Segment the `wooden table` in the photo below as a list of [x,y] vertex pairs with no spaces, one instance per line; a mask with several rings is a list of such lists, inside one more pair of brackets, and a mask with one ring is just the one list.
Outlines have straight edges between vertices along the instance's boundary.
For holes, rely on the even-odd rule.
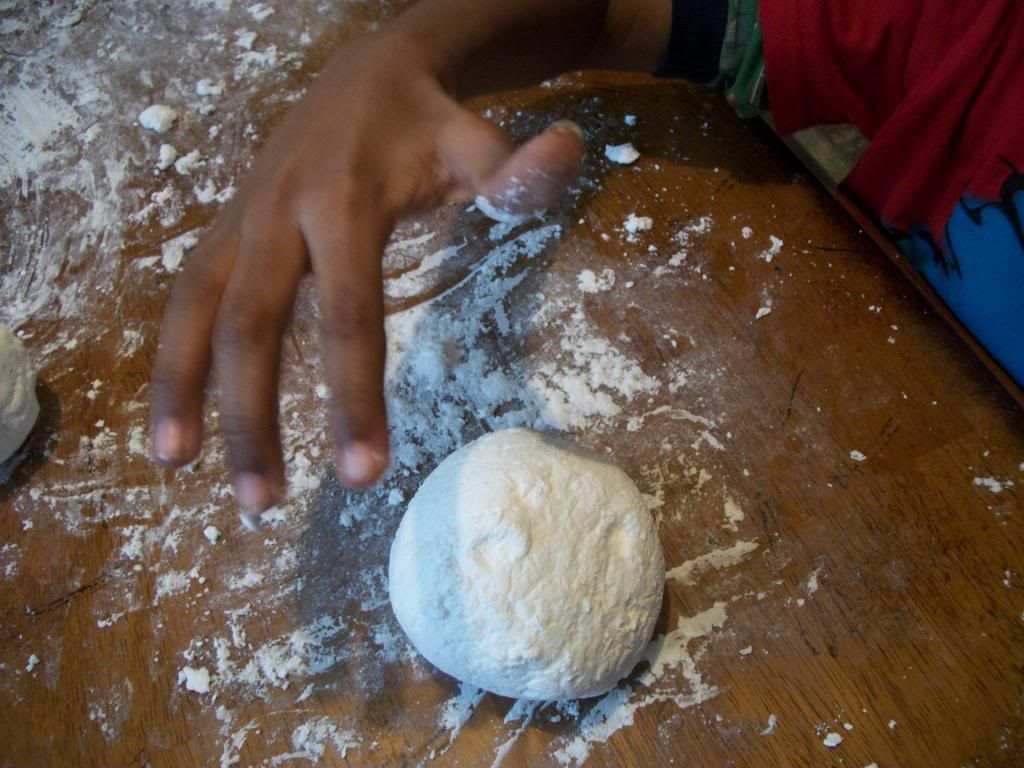
[[[465,441],[501,423],[508,409],[542,413],[561,373],[573,373],[612,406],[567,425],[566,433],[619,461],[650,497],[672,577],[658,633],[674,633],[677,664],[648,686],[645,665],[606,699],[531,707],[464,689],[414,656],[389,611],[385,586],[388,547],[405,499],[441,456],[408,451],[384,486],[364,496],[341,491],[331,476],[319,382],[315,305],[303,295],[285,353],[284,424],[294,498],[255,535],[238,526],[217,436],[196,466],[174,477],[145,458],[147,378],[181,236],[208,224],[219,204],[201,203],[240,179],[252,152],[335,40],[395,11],[391,7],[302,4],[275,7],[212,2],[182,13],[172,5],[79,4],[79,11],[27,6],[0,11],[6,134],[35,142],[37,150],[7,150],[0,194],[0,320],[18,328],[39,367],[43,417],[0,490],[0,685],[0,766],[25,766],[526,765],[557,765],[585,755],[592,766],[1012,766],[1024,763],[1024,521],[1024,418],[1007,394],[764,126],[738,121],[719,97],[692,86],[596,73],[475,104],[521,139],[561,116],[577,120],[588,132],[590,151],[580,184],[548,218],[496,236],[478,213],[454,208],[403,226],[386,258],[392,330],[412,345],[393,370],[397,406],[436,417],[426,425]],[[458,374],[473,352],[400,325],[415,310],[424,329],[480,322],[464,335],[520,390],[518,403],[486,412]],[[152,170],[160,141],[200,150],[204,161],[190,176]],[[179,124],[164,138],[142,132],[133,118],[153,101],[180,109]],[[648,385],[632,398],[594,372],[601,362],[635,365]],[[435,388],[410,389],[410,354],[434,355],[444,370]],[[633,141],[643,155],[632,167],[609,164],[601,149]],[[547,231],[531,258],[521,246],[499,270],[497,249]],[[178,677],[185,666],[211,674],[209,692],[190,692]],[[415,268],[445,244],[461,248],[436,271]],[[627,237],[622,222],[631,212],[652,217],[652,230]],[[201,77],[225,81],[224,95],[197,97],[193,85]],[[408,273],[425,280],[411,295],[396,288]],[[521,280],[481,304],[501,276]]]

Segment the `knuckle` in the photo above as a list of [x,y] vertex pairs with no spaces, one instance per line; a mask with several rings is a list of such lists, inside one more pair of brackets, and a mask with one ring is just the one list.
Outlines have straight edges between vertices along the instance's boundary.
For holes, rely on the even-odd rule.
[[263,193],[257,196],[248,204],[239,226],[240,242],[249,245],[275,239],[274,234],[282,230],[282,224],[289,220],[289,212],[290,204],[285,193],[281,191]]
[[341,217],[357,220],[363,216],[368,209],[375,207],[382,196],[383,184],[375,173],[357,164],[348,164],[319,183],[309,185],[301,202],[302,215],[311,223],[323,225],[335,222]]
[[381,319],[381,311],[378,300],[370,298],[348,288],[337,288],[324,304],[322,323],[323,332],[329,342],[346,342],[369,337],[375,335],[380,331]]
[[214,344],[217,349],[222,350],[249,346],[255,343],[274,328],[275,314],[265,303],[258,301],[234,301],[227,305],[216,323],[214,333]]
[[232,447],[233,452],[245,447],[245,453],[251,453],[254,446],[258,444],[259,435],[254,423],[249,419],[237,413],[226,412],[221,415],[220,427],[225,439]]

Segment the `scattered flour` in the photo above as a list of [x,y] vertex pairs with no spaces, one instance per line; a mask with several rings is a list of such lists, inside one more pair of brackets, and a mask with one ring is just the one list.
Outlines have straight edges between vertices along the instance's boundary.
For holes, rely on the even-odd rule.
[[257,3],[248,7],[248,12],[252,18],[257,21],[263,21],[275,13],[275,9],[270,5],[266,3]]
[[439,723],[440,727],[450,732],[449,745],[456,739],[461,729],[469,720],[478,705],[486,694],[483,690],[464,684],[460,684],[459,693],[445,703],[442,709]]
[[992,477],[975,477],[973,483],[975,486],[984,488],[994,494],[1001,494],[1005,489],[1013,486],[1013,482],[1009,480],[1002,480]]
[[[713,607],[691,617],[680,617],[676,629],[665,636],[658,636],[649,646],[646,657],[650,668],[640,679],[639,684],[647,693],[637,693],[630,685],[623,684],[601,698],[580,723],[578,735],[568,739],[553,755],[561,765],[581,765],[587,760],[593,744],[606,742],[614,733],[632,724],[637,711],[652,704],[670,702],[683,709],[698,705],[718,695],[718,688],[705,683],[702,675],[697,669],[695,656],[690,653],[689,644],[694,640],[705,637],[725,624],[727,617],[724,603],[718,602]],[[665,680],[667,671],[679,669],[689,689],[687,693],[680,693],[678,684],[671,690],[664,690],[660,683]]]
[[292,731],[292,743],[293,751],[270,758],[270,765],[275,766],[298,760],[307,760],[314,765],[320,765],[329,745],[333,747],[339,759],[344,760],[348,757],[348,750],[361,747],[361,742],[353,731],[340,729],[329,717],[320,717],[303,722]]
[[524,700],[516,700],[504,718],[505,723],[521,721],[519,725],[507,740],[500,744],[495,751],[494,759],[490,768],[497,768],[503,764],[510,750],[529,727],[535,715],[543,704],[542,702],[528,702]]
[[720,569],[732,566],[741,562],[760,545],[755,541],[739,541],[732,546],[712,551],[686,562],[666,572],[666,578],[677,580],[683,584],[692,585],[696,583],[695,579],[702,572],[708,569]]
[[724,501],[724,522],[722,526],[726,531],[734,532],[738,532],[738,523],[742,522],[745,518],[745,513],[733,499],[727,496]]
[[588,293],[596,293],[608,291],[614,287],[616,280],[615,272],[609,268],[605,268],[599,276],[593,271],[589,269],[585,269],[580,272],[577,279],[577,284],[581,292]]
[[627,233],[632,234],[651,230],[653,226],[653,218],[645,216],[638,216],[634,213],[631,213],[624,222],[623,227]]
[[769,235],[770,245],[768,249],[762,252],[761,256],[767,263],[771,263],[775,257],[779,254],[784,244],[783,241],[774,235]]
[[807,596],[811,596],[817,592],[819,588],[819,580],[820,568],[814,570],[806,580],[804,584],[804,588]]
[[195,247],[198,243],[198,236],[193,232],[187,232],[171,240],[164,242],[161,246],[161,266],[168,272],[176,272],[180,270],[185,253]]
[[224,80],[212,81],[206,77],[198,80],[195,87],[195,91],[198,96],[205,97],[214,97],[223,95],[225,88]]

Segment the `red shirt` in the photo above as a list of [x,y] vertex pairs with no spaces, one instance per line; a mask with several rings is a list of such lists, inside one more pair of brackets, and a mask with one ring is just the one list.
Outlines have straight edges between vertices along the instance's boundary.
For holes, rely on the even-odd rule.
[[892,227],[906,232],[926,226],[941,249],[945,227],[955,205],[965,196],[997,201],[1002,183],[1015,171],[1024,172],[1024,1],[1010,0],[760,0],[771,114],[780,132],[787,133],[817,124],[851,122],[872,141],[870,146],[846,181],[845,187]]

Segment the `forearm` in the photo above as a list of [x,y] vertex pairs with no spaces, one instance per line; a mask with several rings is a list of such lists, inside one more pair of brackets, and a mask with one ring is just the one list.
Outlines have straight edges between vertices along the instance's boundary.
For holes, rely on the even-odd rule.
[[408,40],[427,58],[427,64],[455,95],[462,97],[535,83],[566,71],[594,67],[653,71],[658,65],[668,44],[671,21],[671,0],[479,0],[423,0],[395,22],[393,31]]

